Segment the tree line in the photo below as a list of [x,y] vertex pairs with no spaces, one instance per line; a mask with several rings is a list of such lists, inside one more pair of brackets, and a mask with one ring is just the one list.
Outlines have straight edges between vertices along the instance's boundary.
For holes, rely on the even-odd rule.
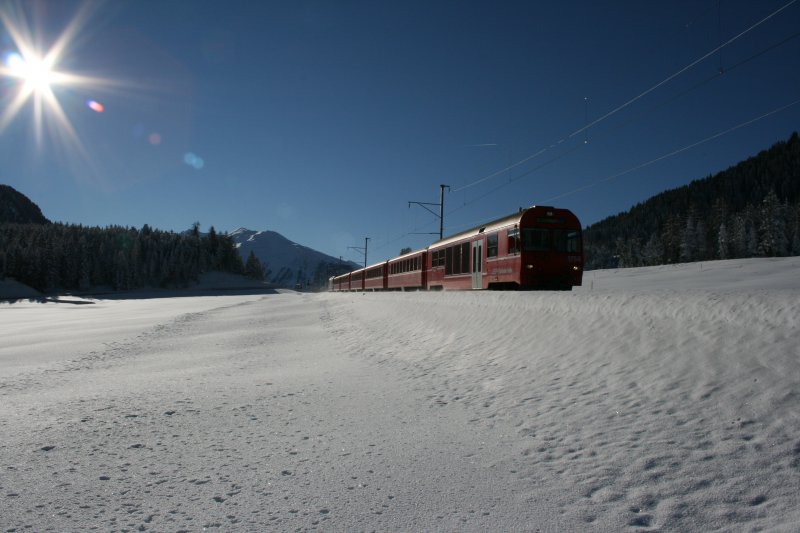
[[72,289],[85,290],[95,287],[108,287],[114,290],[126,290],[147,287],[182,287],[197,281],[201,273],[214,270],[241,274],[245,272],[243,262],[231,239],[225,235],[217,234],[213,227],[206,235],[201,235],[197,224],[187,233],[176,233],[152,229],[146,224],[140,229],[117,226],[102,228],[58,223],[42,224],[1,223],[0,228],[0,279],[11,277],[42,292],[48,292],[57,289]]
[[627,212],[610,217],[586,228],[584,234],[587,269],[643,266],[719,259],[800,255],[800,140],[796,131],[790,138],[718,174],[660,194],[635,206]]

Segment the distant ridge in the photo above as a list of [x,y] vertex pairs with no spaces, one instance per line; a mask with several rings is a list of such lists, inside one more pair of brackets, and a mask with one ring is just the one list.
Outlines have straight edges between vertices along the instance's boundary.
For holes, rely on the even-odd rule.
[[675,263],[737,258],[800,255],[800,139],[796,131],[787,139],[715,175],[693,181],[687,185],[660,193],[622,213],[609,217],[586,228],[584,234],[587,269],[647,266]]
[[359,266],[351,262],[338,259],[294,242],[274,231],[257,231],[244,228],[240,228],[227,234],[234,242],[245,262],[251,251],[265,266],[266,280],[275,284],[287,287],[320,287],[324,285],[329,276],[349,271]]
[[26,196],[13,188],[7,185],[0,184],[0,223],[39,224],[49,224],[50,222],[42,213],[40,208]]

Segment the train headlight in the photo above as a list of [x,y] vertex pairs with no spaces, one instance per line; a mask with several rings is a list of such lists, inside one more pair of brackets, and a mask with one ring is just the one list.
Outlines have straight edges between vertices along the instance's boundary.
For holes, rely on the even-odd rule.
[[525,264],[525,268],[530,270],[534,268],[535,267],[531,264],[527,264],[526,266]]
[[572,267],[574,271],[579,271],[580,269],[580,267],[576,265],[577,266],[574,266]]

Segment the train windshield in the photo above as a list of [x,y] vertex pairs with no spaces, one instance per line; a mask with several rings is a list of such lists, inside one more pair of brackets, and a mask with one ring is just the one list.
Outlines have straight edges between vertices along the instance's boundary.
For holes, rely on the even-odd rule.
[[524,251],[528,252],[533,251],[548,251],[552,250],[560,252],[567,252],[578,253],[581,249],[581,238],[579,230],[563,229],[553,229],[523,228],[522,233]]
[[548,229],[523,228],[523,245],[524,251],[545,251],[550,250],[550,230]]
[[581,249],[581,240],[580,231],[567,229],[555,229],[553,232],[553,241],[554,247],[557,251],[578,253]]

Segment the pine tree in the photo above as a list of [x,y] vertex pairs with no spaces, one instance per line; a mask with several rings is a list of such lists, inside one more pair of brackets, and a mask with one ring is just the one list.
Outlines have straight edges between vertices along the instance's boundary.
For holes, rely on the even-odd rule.
[[695,235],[694,240],[696,248],[695,259],[693,260],[699,261],[708,259],[707,232],[706,225],[703,219],[699,218],[695,227]]
[[738,214],[734,216],[730,240],[730,245],[729,249],[732,253],[732,258],[741,258],[747,256],[747,229],[746,222],[743,215]]
[[800,255],[800,203],[798,203],[793,210],[793,214],[791,217],[792,236],[790,252],[793,256]]
[[658,233],[653,233],[648,241],[645,245],[642,251],[642,259],[644,265],[649,266],[661,264],[663,260],[664,251],[662,243]]
[[717,257],[720,259],[727,259],[729,254],[728,247],[729,249],[727,230],[724,222],[722,222],[719,227],[717,234]]
[[261,262],[255,255],[252,249],[245,264],[245,275],[249,278],[261,281],[263,281],[265,277],[264,270],[263,266]]
[[684,262],[690,262],[696,259],[698,246],[697,245],[697,237],[694,217],[691,213],[687,218],[680,244],[680,259]]
[[759,239],[757,253],[760,256],[781,256],[786,255],[788,244],[784,228],[785,224],[784,208],[773,189],[764,198],[759,210],[759,222],[758,233]]

